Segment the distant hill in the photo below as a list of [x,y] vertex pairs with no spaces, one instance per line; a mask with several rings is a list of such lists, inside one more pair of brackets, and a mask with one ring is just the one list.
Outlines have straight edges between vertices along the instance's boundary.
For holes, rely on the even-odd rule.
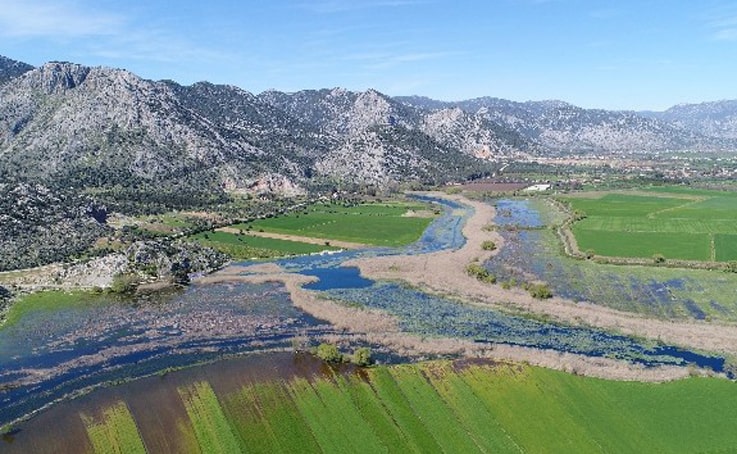
[[443,102],[417,96],[395,98],[400,102],[423,109],[439,110],[458,108],[469,114],[476,115],[519,135],[531,145],[545,152],[614,152],[676,150],[693,149],[701,150],[712,149],[733,149],[737,147],[737,124],[731,126],[734,137],[724,134],[713,134],[714,130],[692,123],[681,121],[656,113],[639,113],[627,111],[611,111],[599,109],[585,109],[558,100],[517,102],[497,98],[485,97],[456,102]]
[[732,140],[737,139],[737,100],[725,100],[721,101],[709,102],[695,104],[681,104],[670,108],[663,112],[646,112],[641,114],[646,116],[668,122],[682,128],[701,133],[707,136]]
[[121,69],[91,67],[65,62],[50,62],[38,68],[2,57],[0,66],[0,168],[5,180],[99,189],[122,200],[135,192],[151,199],[180,197],[185,201],[206,203],[214,192],[264,190],[286,194],[303,192],[318,183],[347,181],[372,185],[411,181],[431,184],[493,173],[492,161],[522,151],[540,154],[734,148],[737,141],[736,101],[679,106],[660,113],[639,113],[580,108],[561,101],[516,102],[488,97],[448,103],[417,96],[392,98],[374,90],[355,92],[337,88],[286,93],[270,91],[255,95],[240,88],[203,82],[186,87],[170,81],[149,81]]

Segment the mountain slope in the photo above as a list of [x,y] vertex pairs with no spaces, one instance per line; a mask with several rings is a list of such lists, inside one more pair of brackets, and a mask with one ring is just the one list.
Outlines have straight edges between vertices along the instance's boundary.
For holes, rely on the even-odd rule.
[[681,123],[664,121],[653,115],[646,115],[625,111],[610,111],[599,109],[585,109],[560,101],[539,101],[517,102],[497,98],[485,97],[457,102],[442,102],[415,96],[396,98],[408,105],[434,110],[458,108],[469,114],[476,114],[495,124],[501,125],[533,143],[544,152],[607,152],[697,149],[714,149],[734,147],[734,143],[724,140],[724,136],[716,136],[704,129],[690,128]]
[[0,55],[0,85],[1,85],[33,69],[33,66],[22,62],[16,61]]
[[733,140],[737,138],[737,100],[722,100],[724,101],[708,102],[696,104],[681,104],[670,108],[663,112],[644,112],[643,115],[669,122],[682,128],[701,133],[713,137]]

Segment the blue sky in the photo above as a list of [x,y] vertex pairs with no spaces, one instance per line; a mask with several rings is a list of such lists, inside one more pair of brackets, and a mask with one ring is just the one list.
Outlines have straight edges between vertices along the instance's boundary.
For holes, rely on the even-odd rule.
[[515,100],[561,99],[584,107],[661,110],[678,103],[737,98],[737,2],[720,0],[621,0],[617,1],[553,0],[266,0],[128,1],[99,0],[0,0],[0,54],[36,65],[53,59],[124,68],[149,79],[172,79],[185,85],[202,80],[235,85],[255,93],[272,88],[288,91],[339,86],[354,90],[373,88],[391,95],[419,94],[442,100],[457,100],[490,95]]

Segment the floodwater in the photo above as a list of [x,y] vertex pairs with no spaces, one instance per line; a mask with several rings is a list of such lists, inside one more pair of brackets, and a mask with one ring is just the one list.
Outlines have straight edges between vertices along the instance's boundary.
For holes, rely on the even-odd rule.
[[[155,375],[163,370],[190,366],[246,353],[289,349],[294,341],[335,333],[332,326],[294,307],[282,284],[221,283],[191,286],[182,292],[132,300],[111,300],[103,296],[96,304],[52,312],[33,313],[15,325],[0,330],[0,425],[11,422],[64,398],[101,385],[154,375],[122,388],[113,387],[93,394],[101,397],[118,392],[142,393],[160,379]],[[483,342],[504,343],[598,356],[611,356],[648,364],[683,364],[692,362],[721,371],[725,360],[665,346],[655,346],[622,336],[616,336],[592,329],[569,327],[465,305],[424,294],[400,285],[370,281],[360,276],[357,269],[340,265],[354,257],[400,254],[420,254],[461,247],[466,242],[461,232],[464,221],[472,214],[471,207],[420,195],[421,200],[440,204],[445,212],[431,224],[418,241],[404,248],[375,248],[276,260],[277,264],[290,271],[319,277],[319,282],[307,286],[348,304],[379,308],[397,316],[404,330],[424,336],[451,336]],[[223,359],[212,365],[194,368],[188,374],[219,372],[213,380],[222,386],[245,375],[260,373],[245,359]],[[541,222],[532,208],[511,201],[502,207],[509,225],[522,223],[536,229]],[[19,444],[29,426],[48,420],[48,411],[20,427],[22,432],[8,435]],[[392,353],[377,347],[387,361],[397,360]],[[74,400],[72,407],[94,400],[91,396]],[[179,377],[178,373],[165,375],[164,381]]]
[[288,381],[296,377],[311,379],[355,372],[355,367],[351,365],[330,366],[312,355],[301,353],[272,353],[249,355],[144,378],[120,385],[97,389],[91,393],[52,408],[20,426],[18,430],[5,436],[4,441],[0,441],[0,452],[9,453],[39,454],[57,452],[69,453],[92,452],[81,415],[98,416],[101,409],[110,407],[121,401],[125,402],[136,421],[144,443],[153,452],[187,452],[186,439],[183,435],[182,425],[189,425],[187,414],[177,389],[200,382],[208,382],[219,397],[236,392],[251,384],[278,381]]
[[337,267],[333,268],[316,268],[302,272],[304,274],[318,277],[318,281],[304,285],[304,288],[311,290],[326,290],[342,288],[363,288],[370,287],[374,282],[361,276],[360,271],[357,267]]

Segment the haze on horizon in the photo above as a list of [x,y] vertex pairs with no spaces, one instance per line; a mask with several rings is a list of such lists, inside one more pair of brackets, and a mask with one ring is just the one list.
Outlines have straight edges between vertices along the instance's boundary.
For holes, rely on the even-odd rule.
[[0,0],[0,54],[38,66],[49,60],[66,60],[92,66],[99,65],[124,68],[150,79],[172,79],[185,85],[203,80],[234,85],[256,93],[272,88],[284,91],[341,86],[355,91],[373,88],[390,95],[421,95],[442,100],[460,100],[489,95],[518,101],[558,99],[584,107],[630,110],[663,110],[675,104],[737,98],[733,75],[737,70],[737,5],[727,0],[708,0],[701,2],[640,1],[528,0],[461,1],[427,0],[278,0],[267,2],[214,0],[210,2],[187,0],[179,2],[129,0]]

